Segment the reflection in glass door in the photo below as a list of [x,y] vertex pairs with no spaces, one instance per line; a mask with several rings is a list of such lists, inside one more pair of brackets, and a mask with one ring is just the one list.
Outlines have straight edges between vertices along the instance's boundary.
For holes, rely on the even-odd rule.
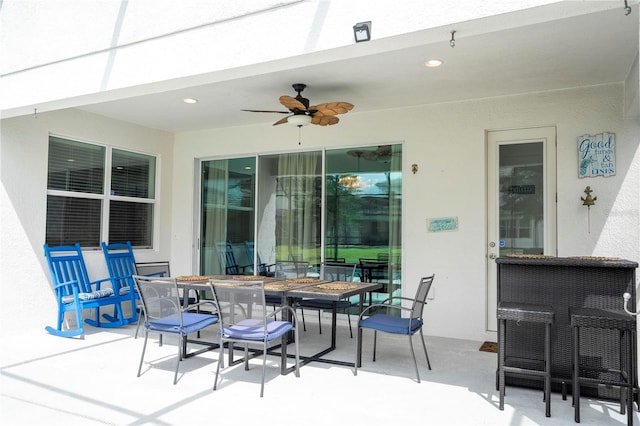
[[200,251],[200,273],[204,275],[221,274],[252,274],[254,262],[250,254],[250,246],[254,240],[255,163],[255,157],[243,158],[203,161],[201,165],[202,174],[201,181],[201,217],[199,245]]
[[499,146],[499,252],[501,257],[511,254],[544,254],[544,206],[543,163],[544,157],[543,142],[532,142],[524,144],[507,144]]
[[[402,281],[401,266],[402,144],[325,151],[324,180],[322,151],[286,153],[245,158],[209,160],[201,163],[201,199],[199,245],[199,270],[202,275],[224,274],[271,275],[283,272],[288,279],[293,273],[299,276],[316,273],[322,261],[341,261],[358,264],[360,280],[381,282],[385,288],[374,300],[381,300],[392,294],[399,295]],[[369,266],[363,270],[362,262]],[[256,176],[256,164],[260,172]]]
[[497,268],[495,260],[497,256],[518,255],[556,255],[555,170],[555,146],[556,136],[554,127],[534,128],[487,132],[487,305],[487,330],[496,331],[497,323],[495,314],[497,306]]
[[287,278],[306,275],[309,268],[320,263],[321,244],[322,174],[322,156],[320,151],[312,151],[260,156],[259,196],[258,252],[262,257],[262,263],[274,264],[274,273]]
[[381,301],[394,294],[399,296],[401,289],[401,226],[402,180],[401,164],[402,146],[398,144],[380,146],[330,150],[326,151],[325,196],[326,201],[325,218],[325,240],[324,257],[327,262],[337,262],[356,263],[358,267],[358,274],[363,281],[375,281],[383,284],[383,289],[379,292],[371,295],[375,301]]

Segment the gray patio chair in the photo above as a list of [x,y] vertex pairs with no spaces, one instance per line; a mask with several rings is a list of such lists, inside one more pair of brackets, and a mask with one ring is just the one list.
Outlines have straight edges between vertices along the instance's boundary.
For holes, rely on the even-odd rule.
[[140,377],[149,334],[151,332],[157,332],[161,334],[174,334],[178,336],[178,350],[173,383],[177,384],[177,377],[180,361],[190,355],[187,351],[187,336],[217,323],[219,320],[215,302],[207,300],[199,304],[209,304],[214,307],[213,313],[190,312],[185,309],[181,301],[176,279],[169,277],[148,277],[134,274],[133,278],[142,303],[144,315],[144,323],[145,337],[137,375]]
[[[356,342],[356,355],[354,375],[357,375],[357,369],[361,366],[362,352],[362,329],[367,328],[374,331],[373,360],[375,362],[377,335],[378,331],[394,334],[407,335],[415,368],[417,382],[420,382],[418,367],[413,347],[412,336],[419,331],[429,370],[431,367],[422,330],[423,324],[423,312],[427,297],[435,275],[421,278],[415,298],[409,298],[393,296],[379,304],[374,304],[363,310],[359,317],[358,322]],[[403,311],[409,313],[408,317],[404,318],[400,316],[383,313],[371,313],[379,309],[396,310],[400,315]],[[410,308],[392,304],[394,298],[412,302]]]
[[[352,282],[355,278],[357,264],[353,263],[332,263],[326,262],[321,265],[320,272],[320,279],[328,281],[337,281]],[[304,308],[313,309],[318,311],[319,333],[322,335],[321,312],[334,309],[334,302],[329,300],[308,298],[299,300],[297,304],[301,309],[303,321],[303,328],[306,332],[306,325],[304,319]],[[351,301],[347,298],[336,302],[336,309],[345,312],[347,315],[349,327],[350,337],[353,338],[349,309],[352,305]]]
[[[249,345],[257,346],[262,353],[262,375],[260,397],[264,395],[264,384],[266,372],[266,362],[267,350],[273,342],[280,342],[283,351],[286,347],[286,338],[288,333],[293,331],[295,343],[295,374],[299,378],[299,362],[297,317],[294,309],[289,306],[283,306],[268,312],[265,299],[264,284],[260,281],[213,281],[214,298],[220,310],[220,318],[219,341],[220,345],[219,360],[213,389],[216,390],[224,355],[224,348],[226,343],[231,354],[234,350],[234,345],[239,342],[244,348],[244,358],[243,362],[245,370],[249,370],[250,358]],[[276,320],[277,315],[284,312],[293,319],[290,321]],[[282,357],[282,362],[286,364],[286,357]],[[281,365],[281,370],[285,369],[286,365]]]

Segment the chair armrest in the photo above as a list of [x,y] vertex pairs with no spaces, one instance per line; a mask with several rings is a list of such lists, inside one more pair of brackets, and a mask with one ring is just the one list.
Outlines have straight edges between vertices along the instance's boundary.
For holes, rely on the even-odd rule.
[[102,283],[107,281],[111,281],[114,291],[119,290],[120,285],[118,285],[116,280],[121,279],[126,277],[108,277],[100,279],[89,282],[89,286],[91,286],[95,285],[95,290],[100,290],[101,284]]
[[[220,305],[219,303],[217,309],[216,307],[216,311],[220,316],[225,311],[230,313],[232,310],[232,308],[236,308],[240,309],[241,313],[241,315],[245,318],[247,317],[246,310],[242,304],[238,303],[228,303],[228,301],[225,305]],[[211,300],[207,300],[205,301],[200,303],[208,302],[216,304]]]
[[402,300],[409,301],[413,302],[414,300],[413,298],[409,298],[400,296],[391,296],[383,301],[382,304],[385,304],[394,300],[394,299],[398,299]]
[[214,308],[213,314],[214,313],[218,314],[218,310],[216,305],[214,301],[212,300],[204,300],[197,303],[188,305],[187,307],[184,307],[180,310],[184,311],[191,310],[197,307],[209,304],[213,306]]
[[72,290],[74,290],[77,292],[79,292],[79,288],[78,281],[76,280],[71,280],[69,281],[68,281],[56,284],[53,288],[56,290],[65,286],[71,285],[72,286]]
[[369,306],[362,311],[359,316],[360,320],[366,313],[375,308],[378,309],[383,308],[387,308],[396,309],[402,311],[412,311],[412,309],[410,308],[405,307],[397,305],[383,304],[374,304]]
[[282,306],[278,308],[265,315],[266,318],[273,317],[285,310],[288,310],[292,315],[292,319],[294,320],[293,324],[297,327],[298,323],[297,315],[295,310],[293,307],[289,306]]

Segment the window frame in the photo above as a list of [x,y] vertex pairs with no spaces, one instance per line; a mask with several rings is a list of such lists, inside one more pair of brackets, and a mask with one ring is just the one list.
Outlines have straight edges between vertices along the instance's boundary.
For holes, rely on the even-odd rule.
[[[71,142],[97,146],[104,148],[103,190],[101,194],[88,192],[70,191],[55,189],[49,189],[49,157],[47,157],[47,179],[46,188],[47,204],[50,196],[99,200],[101,201],[100,227],[100,239],[96,246],[84,246],[83,249],[98,250],[102,241],[109,243],[111,201],[130,202],[141,204],[152,204],[151,222],[148,226],[151,240],[148,245],[134,245],[133,248],[144,249],[157,249],[159,226],[159,209],[160,205],[159,196],[161,160],[159,154],[146,152],[125,147],[107,144],[53,133],[48,133],[47,148],[49,149],[52,138],[64,139]],[[148,176],[153,179],[153,194],[148,195],[154,198],[146,198],[111,194],[112,173],[113,169],[113,149],[128,153],[139,154],[151,157],[155,160],[155,171]],[[48,217],[45,212],[45,226],[48,222]],[[47,244],[46,227],[44,239]],[[67,245],[67,241],[62,244]]]

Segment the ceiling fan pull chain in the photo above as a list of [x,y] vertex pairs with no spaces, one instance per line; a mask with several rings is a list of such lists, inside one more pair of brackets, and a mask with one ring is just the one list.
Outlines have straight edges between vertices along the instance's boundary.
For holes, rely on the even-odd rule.
[[302,126],[299,125],[298,127],[297,125],[299,134],[298,140],[299,139],[298,145],[301,145],[301,130]]

